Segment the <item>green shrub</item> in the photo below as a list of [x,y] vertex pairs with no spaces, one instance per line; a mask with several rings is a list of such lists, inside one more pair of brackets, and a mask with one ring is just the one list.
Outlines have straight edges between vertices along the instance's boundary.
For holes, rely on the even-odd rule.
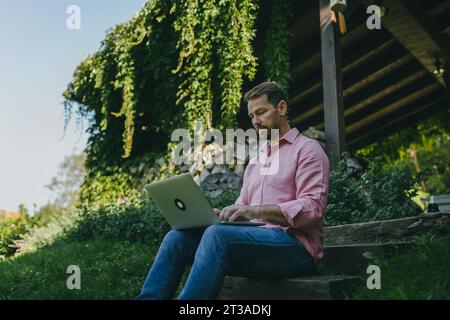
[[28,221],[24,218],[17,219],[0,219],[0,261],[6,257],[10,256],[14,254],[16,250],[13,241],[20,239],[22,235],[26,233],[27,229]]
[[327,226],[336,225],[390,219],[399,218],[409,216],[416,214],[418,208],[410,198],[414,197],[417,193],[419,183],[422,179],[421,175],[416,174],[410,166],[406,165],[384,165],[381,158],[375,158],[369,162],[369,166],[366,171],[359,175],[353,174],[347,170],[347,155],[344,155],[336,169],[330,173],[330,181],[328,202],[325,215],[325,222]]
[[430,234],[419,237],[415,240],[415,244],[412,250],[406,254],[397,255],[389,259],[381,261],[374,258],[373,263],[380,267],[381,275],[381,289],[377,290],[369,290],[365,286],[358,291],[352,297],[356,299],[450,299],[450,227],[446,236],[438,236]]
[[239,196],[240,190],[230,189],[226,190],[224,190],[222,194],[220,196],[216,197],[208,197],[208,199],[213,208],[216,208],[221,209],[227,206],[234,204],[238,196]]
[[140,203],[116,205],[107,205],[94,210],[82,209],[77,220],[73,226],[65,231],[65,237],[74,240],[87,240],[100,237],[107,239],[123,240],[135,242],[147,242],[155,240],[160,241],[169,229],[168,224],[153,202],[149,201],[141,201]]
[[27,231],[19,241],[15,241],[16,250],[16,254],[22,254],[34,251],[45,246],[53,244],[57,239],[62,237],[64,230],[73,226],[79,212],[73,209],[71,210],[67,210],[60,212],[60,215],[51,217],[48,221],[40,221],[29,226]]

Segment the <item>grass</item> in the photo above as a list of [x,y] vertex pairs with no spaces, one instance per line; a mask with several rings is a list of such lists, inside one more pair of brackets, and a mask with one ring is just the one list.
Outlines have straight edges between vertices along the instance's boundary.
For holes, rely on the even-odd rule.
[[409,253],[394,256],[384,261],[373,260],[373,264],[380,265],[381,275],[381,290],[370,290],[365,286],[358,291],[353,295],[353,299],[368,299],[372,300],[381,299],[385,300],[398,299],[416,299],[431,300],[450,299],[450,234],[443,236],[429,235],[423,236],[417,239],[414,247]]
[[[11,258],[0,262],[0,300],[9,299],[106,299],[134,299],[138,294],[158,248],[159,240],[147,241],[150,243],[134,242],[108,238],[97,238],[93,240],[63,240],[28,253]],[[362,288],[352,295],[352,299],[450,299],[450,229],[447,234],[438,236],[429,234],[416,239],[414,247],[407,254],[397,254],[388,259],[380,261],[373,257],[371,263],[379,265],[381,270],[381,290],[370,290],[365,287],[365,278]],[[69,276],[66,271],[69,265],[78,265],[81,270],[81,290],[69,290],[65,284]],[[177,296],[187,276],[188,269],[178,290]]]
[[[156,247],[139,243],[104,240],[91,240],[93,241],[62,243],[42,248],[37,251],[0,262],[0,299],[15,299],[19,300],[26,299],[136,299],[156,251]],[[79,265],[81,272],[81,290],[69,290],[66,284],[67,278],[71,275],[66,273],[68,265]]]

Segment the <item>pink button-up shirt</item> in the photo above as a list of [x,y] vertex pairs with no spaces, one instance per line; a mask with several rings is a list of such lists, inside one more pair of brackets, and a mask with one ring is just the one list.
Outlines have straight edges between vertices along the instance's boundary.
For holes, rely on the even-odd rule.
[[[328,196],[329,176],[329,159],[318,142],[302,135],[296,128],[291,128],[279,141],[279,145],[275,148],[262,147],[259,151],[258,156],[267,156],[264,163],[250,160],[245,170],[241,192],[235,204],[255,206],[270,205],[278,205],[289,225],[285,227],[263,220],[269,228],[280,227],[286,232],[293,233],[311,255],[316,263],[323,257],[323,229],[322,224]],[[264,168],[273,166],[276,161],[272,159],[278,159],[276,174],[262,174]],[[252,221],[262,221],[256,219]]]

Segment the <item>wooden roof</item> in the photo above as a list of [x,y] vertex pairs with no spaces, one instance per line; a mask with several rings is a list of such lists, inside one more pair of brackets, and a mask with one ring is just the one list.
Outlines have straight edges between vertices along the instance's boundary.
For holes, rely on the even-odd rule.
[[[448,78],[444,75],[435,75],[436,62],[441,60],[443,68],[447,68],[450,55],[450,0],[407,1],[395,0],[378,1],[387,11],[381,19],[382,25],[381,30],[369,30],[366,25],[367,18],[366,7],[375,1],[355,0],[347,0],[349,5],[345,13],[347,17],[347,33],[340,37],[341,55],[341,67],[343,83],[345,136],[347,150],[352,150],[363,147],[392,133],[410,126],[441,111],[449,109]],[[321,49],[321,40],[318,1],[304,0],[294,0],[293,5],[294,16],[290,43],[291,57],[291,73],[292,81],[288,100],[291,123],[302,131],[311,126],[324,131],[324,118]],[[262,8],[256,24],[257,36],[255,47],[257,54],[261,53],[264,35],[270,16],[270,1],[262,1]],[[261,70],[249,87],[265,79]]]

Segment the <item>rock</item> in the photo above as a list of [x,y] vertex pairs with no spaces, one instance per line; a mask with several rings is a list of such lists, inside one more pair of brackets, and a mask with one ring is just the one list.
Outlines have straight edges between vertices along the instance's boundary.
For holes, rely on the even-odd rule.
[[230,173],[226,175],[226,181],[228,185],[228,187],[235,189],[240,189],[242,184],[242,177],[241,177],[234,173]]
[[195,174],[197,171],[198,164],[196,163],[195,163],[190,167],[189,172],[191,175],[195,175]]
[[244,174],[245,166],[242,164],[236,164],[235,168],[234,169],[234,173],[235,173],[240,176],[242,176]]
[[165,161],[164,157],[159,158],[157,161],[156,161],[159,166],[162,167],[164,165]]
[[200,183],[202,183],[210,174],[208,170],[205,169],[201,171],[200,176]]
[[322,131],[317,130],[315,127],[309,127],[309,128],[301,133],[303,135],[309,138],[322,141],[325,141],[325,133]]
[[186,164],[182,165],[179,169],[180,173],[190,172],[189,171],[190,167],[187,165]]
[[212,158],[208,158],[205,163],[205,167],[206,169],[211,170],[214,166],[214,160],[213,162]]
[[214,174],[210,174],[202,181],[201,186],[202,189],[208,191],[213,190],[218,188],[218,185],[221,175],[220,173],[216,173]]
[[359,162],[354,158],[348,158],[347,161],[347,171],[352,174],[357,174],[357,173],[362,171],[363,169],[363,168]]
[[207,193],[208,196],[212,198],[216,198],[220,196],[221,194],[222,196],[223,190],[219,189],[218,190],[214,190]]
[[211,171],[212,174],[221,173],[229,173],[229,172],[228,168],[224,165],[217,165],[213,167]]
[[138,168],[136,167],[131,167],[130,170],[131,175],[132,174],[136,174],[138,170]]

